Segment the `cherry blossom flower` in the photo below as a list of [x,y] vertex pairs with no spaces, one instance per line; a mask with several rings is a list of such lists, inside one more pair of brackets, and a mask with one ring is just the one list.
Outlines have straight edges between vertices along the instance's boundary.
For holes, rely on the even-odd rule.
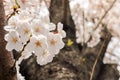
[[47,44],[47,40],[45,36],[41,35],[37,36],[33,35],[30,39],[30,41],[26,47],[25,49],[26,49],[31,52],[34,51],[35,54],[40,53],[44,52],[42,51],[46,49],[47,49],[48,45]]
[[47,23],[49,24],[45,24],[48,26],[49,30],[50,31],[55,30],[56,26],[54,23]]
[[64,43],[63,42],[60,34],[56,34],[50,33],[49,34],[47,37],[47,39],[49,51],[51,54],[58,54],[61,48],[62,49],[64,47]]
[[63,38],[67,37],[66,36],[66,34],[64,30],[63,29],[63,24],[59,22],[57,25],[58,34],[59,33],[62,37]]
[[37,63],[41,65],[44,65],[52,61],[54,56],[56,55],[52,54],[51,54],[46,50],[41,53],[37,55]]
[[37,19],[36,19],[32,22],[35,24],[32,24],[32,33],[36,35],[44,34],[44,35],[48,34],[49,30],[49,26],[48,28],[47,25],[42,23],[43,22]]
[[34,16],[29,9],[24,9],[26,10],[19,9],[19,14],[17,14],[15,15],[19,17],[19,20],[25,21],[29,21],[32,20],[32,19]]
[[19,33],[21,41],[21,43],[22,41],[25,45],[26,43],[30,38],[31,34],[31,25],[26,21],[21,21],[18,26],[17,31]]
[[100,35],[98,34],[92,34],[95,36],[92,36],[92,40],[91,38],[90,42],[87,43],[88,48],[89,47],[93,47],[97,45],[100,41]]
[[29,51],[25,48],[26,49],[22,52],[21,57],[24,59],[28,59],[32,54],[33,53]]
[[7,25],[3,28],[7,31],[15,30],[17,28],[17,24],[18,26],[20,19],[19,21],[18,16],[12,16],[8,21],[8,25]]
[[[101,25],[99,29],[96,30],[98,31],[94,30],[94,29],[96,25],[98,22],[99,21],[95,18],[98,17],[95,15],[99,13],[95,13],[94,15],[94,11],[98,11],[99,10],[98,8],[94,9],[93,10],[93,6],[95,6],[94,1],[92,4],[92,0],[91,1],[87,0],[80,0],[82,1],[76,0],[70,0],[70,4],[69,2],[72,17],[74,21],[76,30],[76,41],[77,43],[81,43],[83,46],[84,42],[85,44],[86,42],[88,47],[93,47],[99,43],[100,41],[100,37],[101,37],[100,33],[102,29],[101,30]],[[99,15],[98,15],[100,18],[102,13],[103,15],[103,12]],[[93,20],[94,18],[94,22]],[[93,39],[90,39],[91,38]]]
[[7,42],[6,48],[8,51],[12,51],[14,49],[17,51],[21,51],[23,47],[23,46],[19,37],[19,35],[16,31],[13,31],[9,32],[9,33],[5,35],[5,39]]

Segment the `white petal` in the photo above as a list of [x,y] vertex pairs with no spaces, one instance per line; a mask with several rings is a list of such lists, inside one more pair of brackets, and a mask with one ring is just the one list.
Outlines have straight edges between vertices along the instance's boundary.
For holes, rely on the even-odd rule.
[[8,51],[12,51],[14,49],[14,45],[12,43],[8,43],[6,44],[6,48]]
[[4,26],[4,30],[9,31],[15,30],[15,27],[8,25],[6,26]]
[[33,52],[34,50],[35,45],[31,42],[29,42],[25,48],[25,51]]
[[32,54],[32,52],[24,50],[21,57],[23,57],[23,59],[25,59],[29,58]]
[[19,43],[15,45],[14,48],[16,51],[20,51],[24,48],[23,47],[22,43]]
[[6,34],[4,38],[6,41],[10,41],[11,40],[11,36],[8,34],[10,33]]
[[63,29],[63,25],[60,21],[57,25],[58,29],[58,31]]
[[43,21],[44,22],[48,22],[46,23],[50,22],[49,15],[49,11],[47,7],[47,6],[43,0],[41,3],[39,14],[39,15]]
[[55,30],[56,26],[54,23],[49,23],[51,24],[48,24],[50,32],[52,30]]
[[37,56],[37,63],[41,65],[44,65],[52,61],[54,56],[56,55],[47,53],[44,57],[40,55],[41,56]]

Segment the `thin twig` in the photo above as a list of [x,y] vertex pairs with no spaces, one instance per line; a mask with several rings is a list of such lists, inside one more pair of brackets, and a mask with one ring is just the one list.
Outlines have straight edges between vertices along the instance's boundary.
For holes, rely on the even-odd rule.
[[96,30],[99,26],[108,13],[112,8],[117,0],[114,0],[110,7],[108,9],[101,18],[95,27],[94,30]]
[[15,12],[14,11],[9,15],[7,16],[7,20],[5,21],[8,21],[14,14],[15,16]]
[[100,56],[102,52],[105,47],[105,45],[106,41],[112,36],[110,34],[106,34],[106,37],[99,51],[96,59],[92,68],[92,71],[90,76],[90,80],[94,79],[93,78],[93,75],[97,64]]
[[21,6],[19,5],[17,0],[15,0],[15,4],[18,6]]
[[[102,50],[103,49],[105,45],[104,45],[106,41],[106,39],[103,43],[102,47],[101,47],[97,57],[94,63],[90,77],[90,80],[94,79],[93,78],[93,75],[98,61],[99,59],[100,54],[101,56]],[[117,0],[114,0],[111,6],[110,7],[101,18],[98,23],[94,29],[95,30],[99,27],[99,23],[100,25],[102,21],[110,10],[111,10]],[[107,34],[106,37],[110,37],[110,35],[108,36]]]
[[83,36],[82,34],[83,38],[83,43],[82,41],[83,50],[82,51],[84,52],[86,47],[85,36],[85,14],[84,9],[82,15],[83,21],[83,25],[82,23],[83,27]]
[[[102,47],[101,47],[97,57],[92,68],[92,71],[90,76],[90,80],[94,79],[93,78],[93,76],[97,63],[102,52],[102,49],[106,46],[104,45],[106,42],[106,40],[104,40]],[[101,18],[98,23],[94,29],[95,30],[99,27],[99,23],[100,25],[102,21],[110,10],[111,10],[117,0],[114,0],[111,6],[110,7]],[[110,37],[110,33],[109,35],[106,35],[106,38],[109,38]]]
[[85,34],[84,36],[85,26],[85,18],[84,9],[82,13],[83,25],[83,36],[82,34],[83,38],[83,43],[82,43],[84,47],[85,40],[85,36],[84,38]]
[[19,54],[18,52],[19,56],[18,55],[16,60],[15,58],[15,61],[12,67],[13,69],[15,66],[17,61],[21,56],[28,43],[30,42],[30,38],[25,45],[24,45],[22,50],[20,52]]
[[18,13],[18,8],[20,8],[20,5],[19,5],[17,0],[15,0],[15,5],[13,5],[13,12],[9,14],[11,15],[8,15],[7,20],[8,21],[11,17],[17,13]]

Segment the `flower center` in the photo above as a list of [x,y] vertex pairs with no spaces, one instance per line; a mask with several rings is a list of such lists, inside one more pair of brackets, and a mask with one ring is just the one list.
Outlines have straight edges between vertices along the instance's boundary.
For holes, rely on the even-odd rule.
[[29,29],[27,28],[25,29],[24,30],[24,34],[28,34],[29,33]]
[[51,39],[50,43],[51,45],[55,45],[56,44],[56,40],[52,39]]
[[40,32],[40,28],[39,27],[35,27],[35,32]]
[[35,43],[35,44],[37,47],[41,47],[41,43],[42,42],[38,41],[36,42]]
[[44,51],[42,54],[43,58],[47,53],[47,51]]
[[12,37],[12,42],[15,43],[19,40],[15,37]]
[[26,20],[27,18],[27,16],[23,16],[23,19]]
[[13,24],[11,25],[16,26],[16,23],[14,22],[11,23]]

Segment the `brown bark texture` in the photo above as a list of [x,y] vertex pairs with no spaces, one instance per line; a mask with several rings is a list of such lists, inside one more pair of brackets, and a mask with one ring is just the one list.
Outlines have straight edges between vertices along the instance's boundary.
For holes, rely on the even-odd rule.
[[[93,80],[117,80],[119,76],[118,73],[117,69],[116,71],[116,66],[114,66],[114,68],[109,66],[105,66],[102,61],[108,44],[111,38],[111,36],[107,29],[104,29],[102,32],[101,42],[96,46],[92,48],[82,47],[74,41],[76,40],[75,33],[75,28],[74,23],[71,17],[70,13],[69,4],[68,6],[69,2],[68,0],[51,0],[51,4],[49,10],[50,10],[50,14],[51,22],[55,23],[56,25],[58,22],[62,22],[64,25],[64,30],[66,31],[67,35],[67,36],[64,40],[65,44],[66,44],[68,39],[70,39],[75,43],[71,46],[67,46],[67,44],[54,59],[51,63],[47,64],[48,65],[41,66],[36,63],[36,59],[34,55],[32,56],[28,59],[23,61],[20,66],[21,67],[20,72],[25,76],[26,80],[90,80],[91,75],[93,72],[92,79]],[[104,79],[102,75],[104,75],[104,73],[106,73],[106,78]],[[109,71],[110,72],[109,76],[108,75],[107,77],[107,71]],[[95,68],[92,67],[95,65]],[[111,78],[109,77],[110,76],[114,78]],[[110,69],[111,69],[110,71],[108,70]],[[97,58],[97,63],[96,60]],[[96,61],[96,65],[95,64]],[[115,73],[117,74],[114,74]],[[113,74],[115,75],[112,75]]]
[[14,69],[16,68],[14,68],[12,69],[13,64],[14,62],[14,58],[13,60],[12,54],[5,49],[6,43],[4,39],[4,36],[6,33],[4,29],[5,23],[6,25],[5,18],[5,13],[4,9],[3,0],[0,0],[0,80],[16,80],[16,73]]
[[98,76],[98,80],[118,80],[118,75],[119,77],[118,73],[119,74],[116,68],[118,66],[115,64],[106,64],[102,66],[102,69],[99,74],[101,75]]

